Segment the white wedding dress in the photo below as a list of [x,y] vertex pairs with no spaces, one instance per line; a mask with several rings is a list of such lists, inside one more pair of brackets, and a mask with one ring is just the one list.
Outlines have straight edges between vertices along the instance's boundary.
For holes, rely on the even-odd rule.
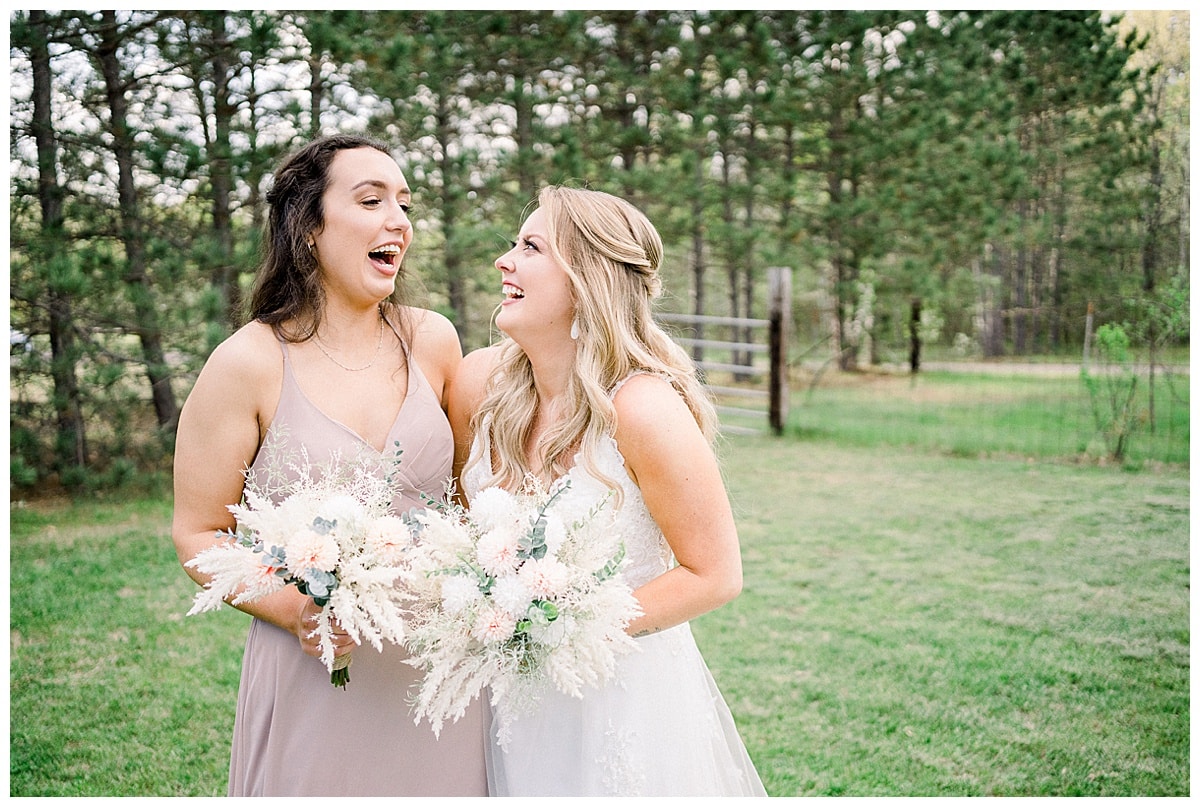
[[[730,712],[699,651],[687,622],[670,629],[635,640],[640,649],[619,658],[616,677],[605,687],[588,689],[580,699],[548,687],[532,713],[523,713],[510,723],[504,744],[497,736],[498,724],[495,720],[486,753],[490,796],[766,796],[765,790],[739,735]],[[675,561],[665,538],[647,510],[641,492],[629,476],[614,438],[603,440],[596,462],[600,472],[621,483],[625,498],[615,520],[624,537],[627,559],[622,575],[634,589],[670,569]],[[562,496],[600,498],[608,489],[578,462],[567,475],[572,484]],[[464,473],[463,487],[468,499],[482,488],[490,473],[478,462]],[[484,429],[472,445],[472,458],[491,456]]]

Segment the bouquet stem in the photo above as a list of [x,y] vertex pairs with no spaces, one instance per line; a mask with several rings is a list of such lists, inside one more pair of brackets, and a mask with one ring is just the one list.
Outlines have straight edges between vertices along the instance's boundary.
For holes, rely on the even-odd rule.
[[330,675],[331,685],[345,689],[350,679],[349,670],[352,660],[352,654],[346,652],[346,654],[335,657]]

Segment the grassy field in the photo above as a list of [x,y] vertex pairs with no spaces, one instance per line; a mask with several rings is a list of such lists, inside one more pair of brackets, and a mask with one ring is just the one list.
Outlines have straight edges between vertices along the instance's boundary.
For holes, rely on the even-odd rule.
[[[877,424],[875,439],[850,440],[836,420],[870,417],[871,396],[818,390],[812,404],[839,410],[822,415],[796,404],[787,438],[732,436],[721,449],[742,538],[746,590],[734,603],[694,622],[695,631],[770,794],[778,796],[1187,796],[1190,792],[1189,476],[1186,463],[1146,459],[1123,469],[1094,462],[1031,460],[1021,448],[988,446],[986,422],[960,450],[923,442],[921,404],[901,404]],[[248,618],[232,610],[184,618],[195,588],[179,566],[169,540],[170,500],[153,498],[14,504],[10,512],[10,794],[14,796],[207,796],[224,794],[240,654]],[[921,390],[926,399],[959,400],[952,380]]]
[[[831,441],[843,446],[898,446],[969,458],[1006,457],[1106,462],[1109,447],[1096,425],[1093,401],[1077,373],[1008,369],[1001,365],[986,372],[927,370],[913,376],[905,372],[827,373],[811,386],[812,376],[798,376],[792,381],[787,432],[806,441]],[[1154,462],[1187,465],[1190,459],[1190,400],[1189,375],[1160,375],[1154,387],[1154,415],[1151,419],[1149,388],[1144,379],[1138,388],[1139,417],[1135,421],[1124,464],[1135,467]],[[766,419],[727,418],[733,424],[761,428]]]
[[10,515],[10,796],[171,796],[224,794],[241,648],[249,618],[232,609],[184,619],[195,588],[178,563],[169,537],[170,501],[159,499],[25,507],[15,502]]
[[742,437],[725,452],[729,481],[739,518],[745,569],[745,592],[733,604],[696,621],[697,635],[771,795],[938,796],[1180,796],[1189,794],[1189,483],[1186,471],[1129,473],[1093,467],[936,457],[899,449],[847,449]]

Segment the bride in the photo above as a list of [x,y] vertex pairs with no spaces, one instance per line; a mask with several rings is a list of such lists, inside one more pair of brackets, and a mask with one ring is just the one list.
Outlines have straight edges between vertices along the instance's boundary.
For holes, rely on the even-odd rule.
[[598,484],[615,492],[617,528],[622,531],[628,558],[623,572],[643,611],[628,627],[640,649],[621,658],[613,683],[575,698],[547,688],[534,712],[517,717],[500,738],[494,725],[488,755],[489,794],[501,796],[767,795],[725,703],[693,639],[688,621],[734,599],[742,588],[738,535],[711,442],[716,418],[688,358],[652,320],[651,301],[660,291],[661,238],[646,217],[629,203],[604,193],[555,186],[544,189],[511,250],[496,260],[504,296],[495,322],[507,339],[465,357],[451,392],[450,415],[456,439],[456,467],[466,499],[492,484],[516,490],[530,473],[548,484],[566,475],[585,484],[572,484],[565,495],[583,495]]

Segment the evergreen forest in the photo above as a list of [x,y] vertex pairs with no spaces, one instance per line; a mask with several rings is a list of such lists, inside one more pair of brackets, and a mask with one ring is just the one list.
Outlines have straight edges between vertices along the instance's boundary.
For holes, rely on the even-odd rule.
[[14,489],[96,489],[169,472],[176,419],[196,374],[213,348],[244,322],[243,303],[258,262],[266,191],[278,160],[315,135],[337,131],[366,133],[390,144],[413,189],[416,240],[405,265],[414,300],[451,318],[467,351],[489,343],[499,285],[493,265],[542,184],[573,183],[625,196],[648,213],[666,243],[664,312],[762,318],[768,267],[792,268],[791,362],[818,358],[845,372],[915,359],[919,348],[982,359],[1080,355],[1093,327],[1119,328],[1131,347],[1151,356],[1187,345],[1189,333],[1189,13],[1182,11],[374,11],[15,11],[10,12],[10,483]]

